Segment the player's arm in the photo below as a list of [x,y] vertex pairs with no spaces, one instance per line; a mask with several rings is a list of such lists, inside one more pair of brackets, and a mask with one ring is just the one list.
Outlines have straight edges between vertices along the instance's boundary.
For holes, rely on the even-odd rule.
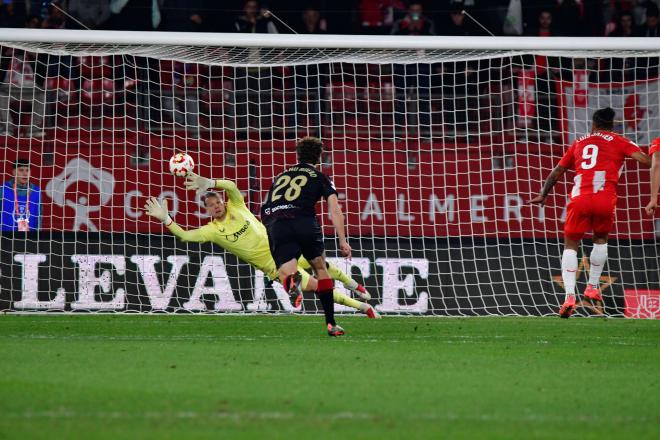
[[225,191],[228,197],[229,201],[235,204],[245,204],[244,198],[234,182],[230,180],[222,179],[215,179],[214,184],[215,189],[219,189]]
[[658,196],[660,189],[660,151],[655,151],[652,156],[651,175],[651,195],[650,200],[645,209],[646,213],[651,216],[653,215],[658,206]]
[[641,151],[634,151],[630,156],[630,157],[646,167],[651,167],[651,158],[645,153]]
[[543,205],[546,198],[554,186],[560,178],[564,175],[568,168],[558,164],[548,176],[540,193],[535,198],[531,199],[529,203]]
[[328,204],[332,221],[339,238],[339,245],[343,256],[350,259],[352,250],[350,246],[347,242],[345,233],[344,216],[336,194],[331,194],[327,199]]
[[171,233],[181,240],[191,242],[204,242],[209,241],[203,229],[185,230],[175,223],[169,214],[167,200],[163,200],[162,204],[156,197],[150,197],[144,206],[145,212],[150,216],[160,221],[168,228]]
[[230,201],[235,204],[245,204],[243,196],[233,181],[224,179],[211,179],[200,176],[194,173],[190,173],[186,178],[185,185],[187,190],[194,190],[201,194],[211,189],[215,189],[224,190],[227,194]]

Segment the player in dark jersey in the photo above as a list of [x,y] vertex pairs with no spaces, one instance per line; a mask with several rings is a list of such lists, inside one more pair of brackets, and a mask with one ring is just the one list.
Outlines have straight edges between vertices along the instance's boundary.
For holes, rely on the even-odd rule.
[[302,293],[300,288],[301,278],[297,268],[297,261],[301,254],[309,261],[316,275],[318,283],[316,292],[323,307],[329,336],[340,336],[344,334],[344,330],[336,324],[334,317],[333,290],[333,282],[326,268],[323,237],[320,225],[316,217],[315,205],[322,197],[327,200],[333,224],[337,232],[341,253],[349,259],[352,249],[346,240],[343,214],[337,198],[337,193],[332,181],[315,167],[320,162],[323,146],[321,141],[314,137],[305,137],[296,144],[298,163],[275,178],[272,186],[261,208],[261,218],[267,229],[271,253],[278,269],[279,276],[286,291],[293,297],[295,303]]
[[564,303],[559,310],[559,317],[564,318],[570,317],[576,306],[575,296],[576,274],[578,267],[577,250],[584,234],[590,230],[593,231],[593,247],[590,257],[590,267],[589,280],[584,296],[593,302],[602,303],[600,292],[600,276],[607,258],[607,240],[613,224],[617,198],[616,188],[625,158],[630,157],[646,166],[651,166],[650,158],[633,142],[613,132],[614,110],[608,107],[594,112],[592,120],[592,132],[577,139],[566,152],[559,163],[547,178],[541,193],[529,202],[542,205],[553,186],[566,171],[572,168],[575,172],[574,185],[570,196],[564,228],[564,236],[565,246],[561,260],[562,277],[566,294]]

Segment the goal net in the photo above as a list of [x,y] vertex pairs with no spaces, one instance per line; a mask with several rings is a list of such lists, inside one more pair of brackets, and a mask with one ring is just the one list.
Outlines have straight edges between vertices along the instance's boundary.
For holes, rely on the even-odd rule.
[[[574,50],[570,39],[495,38],[333,37],[270,35],[231,35],[3,30],[0,37],[0,136],[3,185],[0,279],[0,311],[232,312],[295,312],[280,285],[214,244],[183,243],[141,210],[148,196],[168,199],[172,218],[185,229],[198,228],[210,221],[198,197],[168,172],[168,159],[177,151],[192,155],[199,175],[234,180],[255,214],[274,177],[296,161],[294,143],[305,135],[320,136],[327,148],[321,168],[334,179],[345,212],[353,260],[339,259],[332,226],[324,206],[321,210],[329,259],[369,290],[379,311],[392,314],[469,315],[553,315],[563,299],[560,264],[563,223],[572,174],[557,184],[543,208],[528,204],[572,140],[589,131],[592,111],[609,105],[617,111],[616,130],[646,148],[660,133],[659,49],[643,39],[580,39],[586,49]],[[660,222],[642,214],[650,195],[649,171],[628,160],[622,174],[608,261],[601,282],[605,308],[584,301],[577,313],[635,317],[658,317],[660,302]],[[591,244],[588,234],[580,251],[578,294],[585,288]],[[320,305],[308,294],[300,312],[318,312]],[[29,164],[29,189],[14,176]]]

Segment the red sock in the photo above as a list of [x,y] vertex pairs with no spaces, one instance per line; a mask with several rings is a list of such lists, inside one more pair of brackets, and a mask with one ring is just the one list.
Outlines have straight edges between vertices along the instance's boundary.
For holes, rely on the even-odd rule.
[[336,325],[334,318],[334,307],[333,290],[334,284],[333,280],[328,278],[329,279],[324,279],[318,280],[318,284],[317,286],[316,293],[320,300],[324,311],[325,319],[327,324]]

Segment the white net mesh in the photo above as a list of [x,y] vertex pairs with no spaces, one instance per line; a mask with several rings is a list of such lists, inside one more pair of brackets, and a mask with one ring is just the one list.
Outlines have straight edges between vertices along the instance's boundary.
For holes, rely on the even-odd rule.
[[[570,176],[558,184],[543,209],[526,204],[574,138],[587,132],[593,110],[610,105],[617,111],[617,130],[645,148],[660,132],[660,92],[658,88],[658,51],[576,51],[320,49],[41,43],[4,43],[0,63],[0,124],[4,181],[11,181],[16,159],[30,160],[32,190],[3,185],[0,310],[71,310],[236,312],[293,310],[280,287],[264,280],[262,274],[214,245],[182,243],[140,211],[148,195],[169,199],[173,218],[186,230],[209,222],[197,198],[166,170],[172,153],[185,150],[195,159],[200,175],[234,180],[255,214],[274,176],[295,162],[294,141],[307,134],[321,137],[328,148],[322,169],[333,177],[343,203],[355,259],[333,261],[371,291],[373,304],[382,312],[448,315],[553,315],[562,298],[560,261],[563,220]],[[626,162],[606,269],[601,279],[607,315],[655,316],[660,292],[660,225],[641,214],[649,196],[649,172]],[[30,232],[14,231],[25,206],[12,201],[32,199]],[[331,224],[323,212],[329,256],[336,256]],[[584,258],[577,288],[583,290],[589,261]],[[578,311],[587,315],[602,312],[586,303]],[[311,295],[302,310],[318,311]],[[579,255],[588,255],[591,244],[587,238]]]

